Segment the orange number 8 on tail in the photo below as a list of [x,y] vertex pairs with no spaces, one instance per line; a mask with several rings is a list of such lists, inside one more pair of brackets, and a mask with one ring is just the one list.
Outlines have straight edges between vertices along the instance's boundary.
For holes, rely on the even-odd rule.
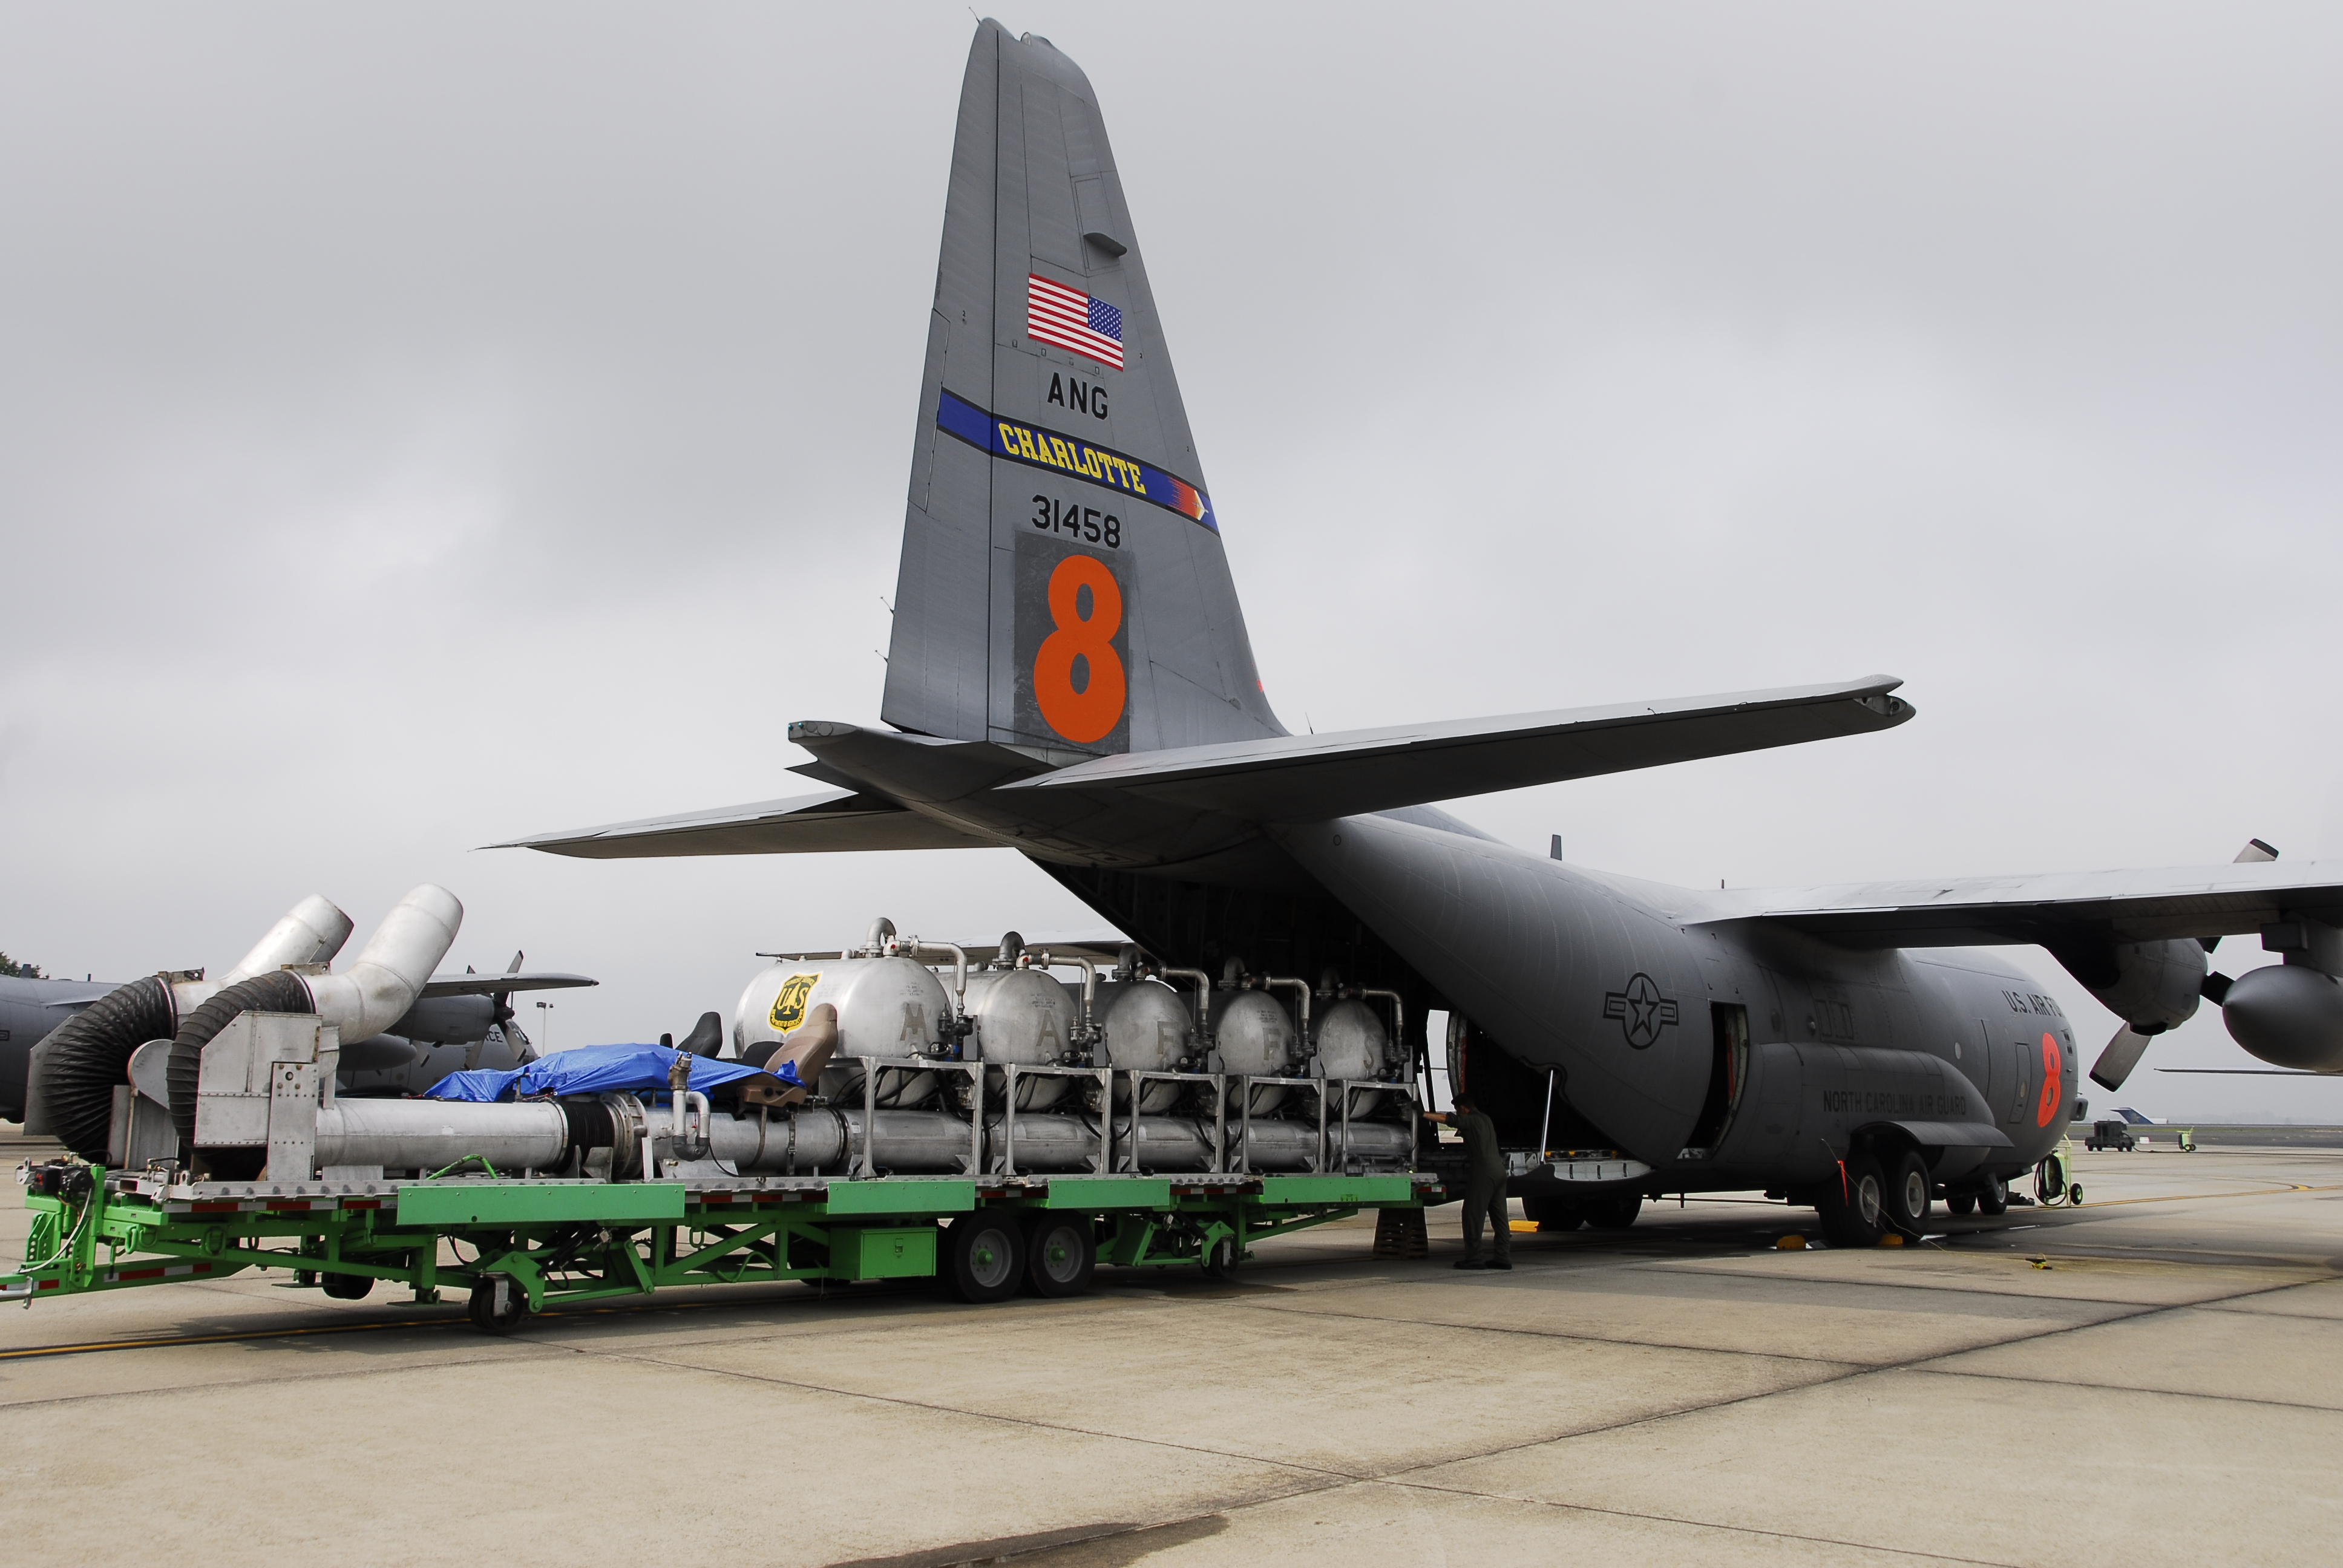
[[[1041,643],[1033,668],[1034,693],[1043,719],[1060,736],[1078,743],[1094,742],[1111,733],[1122,716],[1127,696],[1126,672],[1111,641],[1121,625],[1123,608],[1120,586],[1107,567],[1091,556],[1070,555],[1051,571],[1046,597],[1054,630]],[[1088,664],[1088,677],[1084,689],[1075,690],[1072,669],[1078,657]],[[1078,615],[1080,589],[1091,589],[1091,614],[1086,619]]]

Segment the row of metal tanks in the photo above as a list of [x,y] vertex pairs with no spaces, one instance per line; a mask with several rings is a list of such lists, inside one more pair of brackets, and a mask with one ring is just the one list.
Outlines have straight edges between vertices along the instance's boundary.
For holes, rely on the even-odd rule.
[[[979,965],[956,945],[902,938],[882,919],[859,950],[773,960],[743,989],[721,1056],[760,1066],[791,1057],[807,1027],[835,1030],[834,1050],[810,1085],[818,1099],[785,1130],[764,1127],[755,1148],[733,1151],[765,1166],[777,1131],[794,1140],[797,1170],[826,1170],[863,1151],[862,1118],[869,1116],[868,1164],[901,1171],[964,1170],[980,1143],[986,1169],[1095,1170],[1105,1130],[1120,1152],[1115,1170],[1397,1168],[1413,1155],[1414,1087],[1397,994],[1245,972],[1232,961],[1221,975],[1151,966],[1132,949],[1105,973],[1092,959],[1029,949],[1013,931]],[[721,1161],[742,1131],[734,1127],[709,1152]],[[970,1121],[980,1106],[987,1130],[980,1141]]]

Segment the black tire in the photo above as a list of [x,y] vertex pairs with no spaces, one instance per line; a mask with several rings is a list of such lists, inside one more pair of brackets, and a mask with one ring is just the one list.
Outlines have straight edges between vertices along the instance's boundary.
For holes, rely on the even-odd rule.
[[1986,1185],[1976,1194],[1977,1206],[1981,1213],[1989,1216],[1997,1216],[2006,1212],[2008,1206],[2008,1188],[2006,1177],[1996,1175],[1986,1178]]
[[2096,1138],[2087,1138],[2083,1148],[2089,1151],[2097,1151],[2099,1146]]
[[957,1216],[947,1228],[945,1277],[955,1294],[967,1302],[981,1304],[1005,1301],[1017,1292],[1025,1277],[1024,1244],[1021,1228],[1010,1215],[980,1212]]
[[324,1294],[334,1299],[354,1301],[364,1299],[370,1294],[377,1282],[372,1276],[330,1273],[322,1274],[320,1287]]
[[1976,1209],[1978,1201],[1976,1194],[1970,1192],[1949,1193],[1946,1201],[1948,1211],[1955,1215],[1965,1217],[1971,1215]]
[[528,1300],[526,1291],[516,1282],[507,1282],[507,1310],[499,1315],[495,1310],[495,1279],[482,1279],[475,1282],[468,1302],[468,1315],[475,1327],[485,1332],[500,1336],[511,1333],[528,1315]]
[[1884,1195],[1884,1215],[1889,1226],[1915,1239],[1924,1233],[1932,1208],[1933,1180],[1926,1160],[1916,1151],[1907,1151],[1893,1160]]
[[1884,1208],[1885,1180],[1877,1163],[1866,1155],[1852,1154],[1843,1162],[1844,1181],[1827,1176],[1817,1191],[1815,1204],[1825,1240],[1837,1248],[1875,1247],[1885,1231]]
[[1203,1271],[1208,1277],[1222,1281],[1234,1279],[1242,1259],[1242,1251],[1234,1238],[1222,1237],[1208,1244],[1201,1261]]
[[1521,1199],[1525,1217],[1534,1221],[1541,1232],[1574,1232],[1588,1222],[1584,1206],[1577,1201],[1564,1198],[1543,1196],[1526,1196]]
[[1034,1216],[1026,1234],[1026,1282],[1034,1294],[1049,1299],[1081,1295],[1090,1288],[1097,1261],[1093,1228],[1089,1216],[1044,1213]]
[[1624,1231],[1632,1227],[1639,1215],[1643,1199],[1640,1193],[1598,1200],[1586,1205],[1586,1218],[1589,1224],[1597,1230]]

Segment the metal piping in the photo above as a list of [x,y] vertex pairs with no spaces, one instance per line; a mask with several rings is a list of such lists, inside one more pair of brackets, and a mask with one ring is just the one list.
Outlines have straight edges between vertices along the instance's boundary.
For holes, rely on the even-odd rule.
[[1211,978],[1202,970],[1165,968],[1159,971],[1159,978],[1165,980],[1192,979],[1197,984],[1197,998],[1193,1031],[1197,1054],[1200,1058],[1208,1054],[1211,1049],[1209,1031]]
[[301,901],[277,921],[235,967],[218,979],[219,988],[292,965],[327,963],[342,950],[355,929],[350,917],[321,895],[314,894]]
[[1312,989],[1306,980],[1291,977],[1262,977],[1258,982],[1263,990],[1277,987],[1292,987],[1298,997],[1298,1022],[1301,1046],[1304,1055],[1314,1055],[1316,1048],[1311,1035],[1309,1024]]
[[411,891],[386,916],[354,964],[344,974],[302,977],[319,1019],[338,1027],[343,1040],[362,1040],[379,1033],[404,1016],[453,943],[464,913],[459,900],[444,888],[426,883]]
[[1098,969],[1092,960],[1078,957],[1056,958],[1044,950],[1035,961],[1044,970],[1061,964],[1079,966],[1083,975],[1081,1025],[1086,1031],[1092,1027]]
[[871,922],[863,950],[863,957],[876,957],[883,955],[886,942],[896,936],[896,928],[890,919],[881,916]]
[[1407,1047],[1404,1030],[1404,1004],[1400,993],[1394,990],[1379,989],[1363,989],[1360,992],[1362,999],[1380,999],[1387,1000],[1391,1005],[1393,1019],[1392,1041],[1393,1049],[1403,1053],[1406,1064],[1404,1081],[1413,1083],[1414,1076],[1414,1051]]
[[959,945],[948,942],[930,942],[914,937],[896,942],[897,951],[917,958],[931,953],[947,952],[952,956],[955,966],[954,997],[956,1016],[965,1017],[964,1000],[968,969],[966,951]]

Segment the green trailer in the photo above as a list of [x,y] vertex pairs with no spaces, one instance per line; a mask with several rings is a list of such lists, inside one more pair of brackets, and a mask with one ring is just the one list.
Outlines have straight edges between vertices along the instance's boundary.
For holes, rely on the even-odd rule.
[[1430,1173],[969,1176],[783,1176],[639,1181],[503,1179],[492,1174],[372,1181],[194,1181],[170,1171],[112,1171],[68,1158],[20,1168],[34,1218],[23,1268],[0,1279],[0,1301],[32,1301],[269,1269],[338,1299],[361,1299],[385,1281],[432,1303],[449,1289],[465,1292],[475,1325],[501,1334],[549,1307],[649,1294],[663,1288],[818,1281],[937,1279],[967,1302],[994,1302],[1025,1291],[1059,1297],[1086,1291],[1098,1262],[1120,1268],[1200,1267],[1217,1275],[1233,1271],[1258,1241],[1367,1211],[1415,1211],[1443,1195]]

